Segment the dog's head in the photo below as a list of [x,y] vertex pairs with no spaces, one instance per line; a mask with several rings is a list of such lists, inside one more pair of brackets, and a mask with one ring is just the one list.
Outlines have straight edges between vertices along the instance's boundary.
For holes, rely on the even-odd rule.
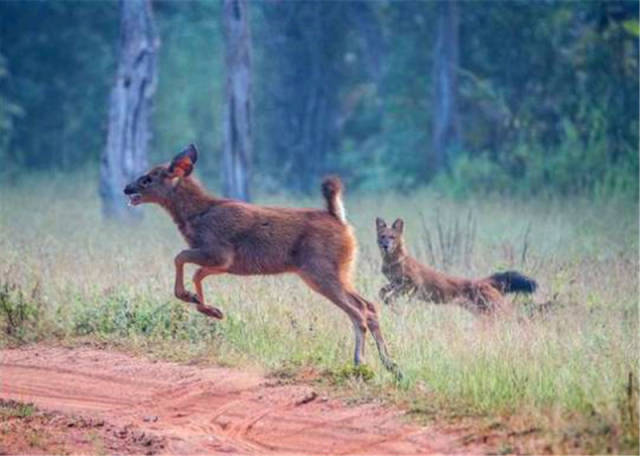
[[389,228],[383,218],[376,218],[377,240],[378,245],[383,255],[392,255],[398,252],[403,243],[403,239],[404,221],[398,217]]

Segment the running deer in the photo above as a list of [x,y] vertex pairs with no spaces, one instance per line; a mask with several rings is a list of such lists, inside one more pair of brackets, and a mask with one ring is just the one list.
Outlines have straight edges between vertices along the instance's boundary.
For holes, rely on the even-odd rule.
[[[337,177],[326,178],[322,184],[322,192],[327,204],[327,210],[285,208],[260,206],[208,194],[200,183],[191,175],[198,156],[195,145],[190,145],[175,157],[170,164],[157,166],[125,187],[124,192],[129,198],[130,204],[155,203],[163,207],[173,219],[189,247],[175,256],[175,296],[183,301],[195,304],[198,311],[210,317],[223,319],[222,311],[205,303],[201,281],[206,277],[214,274],[257,275],[295,273],[312,289],[327,298],[345,312],[352,322],[355,334],[354,364],[358,365],[363,361],[365,337],[368,329],[373,336],[382,362],[388,370],[399,376],[399,370],[390,357],[381,330],[376,306],[356,292],[351,281],[352,267],[355,259],[356,241],[351,228],[346,221],[342,199],[342,183]],[[183,276],[185,263],[193,263],[199,266],[193,277],[195,295],[185,289]]]
[[504,298],[505,293],[534,293],[537,287],[536,281],[516,271],[508,271],[494,274],[488,277],[479,279],[469,279],[447,275],[419,262],[408,254],[404,241],[404,221],[398,218],[389,228],[383,219],[376,218],[377,240],[383,261],[382,272],[390,282],[379,291],[379,296],[385,304],[390,304],[401,295],[405,295],[429,302],[442,303],[453,301],[475,314],[490,313],[497,310],[504,311],[508,310]]

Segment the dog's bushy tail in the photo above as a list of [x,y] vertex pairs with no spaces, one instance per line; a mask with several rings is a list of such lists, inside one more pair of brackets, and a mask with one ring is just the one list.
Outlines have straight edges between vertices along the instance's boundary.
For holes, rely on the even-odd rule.
[[507,271],[505,272],[496,273],[487,278],[489,282],[503,293],[534,293],[538,286],[535,280],[516,271]]
[[327,211],[335,217],[342,223],[346,223],[346,214],[342,199],[343,186],[341,180],[336,176],[328,176],[323,180],[322,187],[322,193],[326,200],[327,207]]

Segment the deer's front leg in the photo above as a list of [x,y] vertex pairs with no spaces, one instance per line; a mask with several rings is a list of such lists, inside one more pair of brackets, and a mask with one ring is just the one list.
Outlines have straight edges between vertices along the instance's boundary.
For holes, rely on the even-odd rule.
[[[174,292],[177,298],[189,303],[195,303],[199,311],[209,316],[217,318],[222,318],[222,312],[218,309],[205,306],[201,288],[199,292],[200,297],[184,289],[184,263],[192,263],[202,266],[201,270],[205,271],[214,270],[219,273],[224,272],[231,263],[231,255],[225,251],[204,251],[200,249],[187,249],[178,254],[174,261],[176,269]],[[204,274],[197,283],[202,280]]]
[[215,307],[209,306],[206,305],[202,286],[202,280],[209,275],[216,274],[224,272],[217,268],[200,267],[195,273],[193,277],[193,281],[195,286],[198,301],[197,310],[206,315],[219,319],[223,319],[224,315],[221,310]]
[[175,257],[174,262],[176,270],[174,290],[174,293],[177,298],[186,302],[200,304],[196,295],[185,290],[184,285],[184,264],[187,263],[203,264],[206,260],[206,254],[198,249],[188,249],[183,251]]

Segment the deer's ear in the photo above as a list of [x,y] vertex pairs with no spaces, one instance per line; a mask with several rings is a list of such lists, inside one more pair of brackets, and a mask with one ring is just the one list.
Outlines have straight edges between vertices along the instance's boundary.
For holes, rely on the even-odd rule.
[[397,233],[402,234],[404,229],[404,223],[403,219],[399,218],[395,220],[392,226],[392,229],[397,232]]
[[377,230],[381,230],[387,227],[386,223],[382,218],[378,217],[376,219],[376,226]]
[[195,145],[191,144],[186,148],[182,152],[175,156],[168,168],[169,174],[173,177],[185,177],[191,174],[192,171],[197,160],[198,153]]

